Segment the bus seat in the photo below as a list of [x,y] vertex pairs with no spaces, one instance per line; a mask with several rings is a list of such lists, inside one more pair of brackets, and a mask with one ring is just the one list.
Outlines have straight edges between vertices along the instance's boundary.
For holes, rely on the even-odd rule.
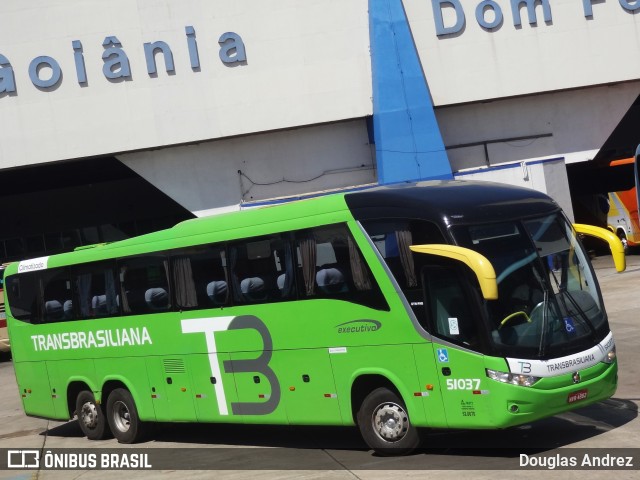
[[316,282],[321,291],[325,293],[331,294],[347,292],[348,291],[344,276],[340,270],[334,267],[324,268],[318,271],[316,275]]
[[145,295],[145,301],[148,307],[152,310],[164,310],[168,308],[169,302],[169,298],[167,292],[164,288],[157,287],[146,290]]
[[250,277],[241,281],[240,287],[243,297],[250,301],[261,301],[267,299],[267,293],[265,289],[265,284],[264,280],[259,277]]
[[221,280],[219,281],[213,281],[207,284],[206,289],[206,293],[208,297],[214,304],[218,305],[222,305],[226,303],[227,294],[228,290],[228,286],[226,281]]
[[103,316],[108,314],[107,304],[106,297],[106,293],[101,295],[97,295],[92,298],[91,307],[95,315],[99,316]]
[[51,300],[45,302],[45,313],[48,320],[58,320],[62,318],[64,313],[62,304],[57,300]]
[[72,300],[66,300],[63,305],[64,318],[67,319],[72,319],[73,317],[73,304]]
[[286,281],[286,273],[283,273],[277,277],[277,287],[281,294],[284,295],[284,289]]

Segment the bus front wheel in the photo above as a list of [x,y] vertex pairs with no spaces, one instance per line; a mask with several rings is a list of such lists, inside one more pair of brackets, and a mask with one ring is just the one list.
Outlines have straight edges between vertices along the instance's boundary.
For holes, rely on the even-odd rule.
[[386,388],[377,388],[367,395],[357,413],[357,422],[363,438],[368,445],[378,454],[387,456],[408,454],[418,447],[420,439],[416,428],[411,424],[406,407],[401,399],[393,392]]
[[107,424],[106,418],[101,405],[97,404],[94,396],[92,392],[85,390],[80,392],[76,400],[76,413],[79,425],[84,435],[90,440],[101,440],[107,438],[110,434]]
[[119,443],[129,444],[139,442],[144,436],[145,431],[144,424],[140,421],[135,403],[132,396],[127,389],[117,388],[110,393],[107,400],[107,419],[112,432]]

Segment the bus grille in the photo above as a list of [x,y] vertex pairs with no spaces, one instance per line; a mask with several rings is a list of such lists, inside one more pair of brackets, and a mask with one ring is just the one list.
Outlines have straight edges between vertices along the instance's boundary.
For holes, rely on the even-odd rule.
[[164,359],[163,361],[165,373],[170,374],[185,373],[186,369],[183,360],[179,359]]

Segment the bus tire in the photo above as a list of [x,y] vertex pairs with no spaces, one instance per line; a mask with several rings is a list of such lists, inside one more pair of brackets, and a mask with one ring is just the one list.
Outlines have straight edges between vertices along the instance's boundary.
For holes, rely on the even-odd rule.
[[132,396],[128,390],[121,388],[117,388],[110,393],[107,400],[107,405],[106,414],[109,425],[113,434],[119,443],[128,444],[137,443],[143,439],[146,431],[144,423],[140,421],[135,403]]
[[628,241],[626,235],[626,233],[622,230],[617,230],[617,235],[623,245],[623,246],[625,253],[628,253],[629,248],[628,245]]
[[83,390],[78,395],[76,401],[76,414],[78,419],[78,423],[84,435],[90,440],[101,440],[107,438],[110,434],[105,415],[102,406],[96,403],[94,395],[91,391]]
[[366,443],[377,453],[384,456],[403,455],[408,454],[418,447],[420,440],[417,430],[410,422],[408,413],[403,401],[397,394],[386,388],[377,388],[367,395],[363,401],[357,413],[357,422],[362,436]]

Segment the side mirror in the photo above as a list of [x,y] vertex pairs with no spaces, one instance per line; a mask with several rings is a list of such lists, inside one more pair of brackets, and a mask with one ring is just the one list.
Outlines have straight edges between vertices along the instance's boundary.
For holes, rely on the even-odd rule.
[[573,226],[576,232],[582,234],[605,240],[609,245],[614,262],[615,267],[618,272],[623,272],[626,268],[626,261],[623,244],[617,236],[609,230],[599,227],[583,224],[574,224]]
[[484,298],[488,300],[494,300],[498,299],[498,288],[495,271],[490,261],[485,257],[479,253],[467,248],[452,245],[442,244],[428,244],[422,245],[409,246],[411,250],[417,253],[436,255],[449,258],[466,264],[475,274],[478,280]]

